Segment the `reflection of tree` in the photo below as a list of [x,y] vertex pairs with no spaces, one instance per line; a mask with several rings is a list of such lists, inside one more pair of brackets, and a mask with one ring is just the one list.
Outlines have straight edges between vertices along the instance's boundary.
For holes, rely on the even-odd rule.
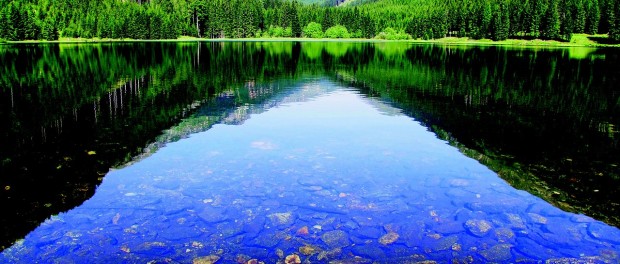
[[[0,129],[0,155],[1,185],[11,189],[1,196],[4,215],[15,216],[2,219],[3,246],[24,234],[50,215],[73,207],[92,195],[96,186],[110,167],[121,165],[136,155],[165,129],[193,113],[197,107],[196,103],[226,92],[234,94],[231,105],[222,105],[223,110],[265,99],[267,94],[253,98],[238,95],[249,91],[238,87],[249,81],[259,83],[285,73],[296,77],[299,49],[289,43],[274,45],[267,43],[218,43],[196,44],[137,43],[123,44],[25,46],[0,46],[3,70],[0,76],[0,116],[9,123]],[[271,52],[279,48],[292,52]]]
[[617,59],[597,60],[572,60],[566,50],[514,50],[501,48],[422,47],[406,49],[406,56],[379,52],[369,64],[354,72],[344,67],[339,71],[341,78],[352,82],[372,95],[385,97],[393,101],[407,113],[428,126],[436,133],[456,145],[465,153],[475,158],[485,157],[479,160],[496,171],[516,187],[525,189],[546,199],[567,210],[582,211],[618,225],[618,186],[620,174],[617,165],[619,153],[617,133],[613,133],[614,124],[619,124],[617,101],[620,95],[614,91],[618,76]]

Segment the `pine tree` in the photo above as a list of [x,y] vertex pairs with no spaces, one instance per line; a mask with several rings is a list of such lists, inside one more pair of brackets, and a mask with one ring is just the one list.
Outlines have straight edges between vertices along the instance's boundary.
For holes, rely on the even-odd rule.
[[495,8],[495,14],[493,24],[493,37],[492,35],[493,40],[504,40],[508,38],[508,35],[510,26],[510,22],[508,10],[505,3],[501,0]]
[[0,12],[0,39],[14,40],[14,30],[13,25],[11,20],[11,16],[9,8],[3,8]]
[[24,40],[25,38],[25,33],[24,31],[25,27],[24,22],[22,18],[22,15],[19,4],[13,4],[15,5],[10,5],[9,10],[10,8],[10,21],[13,26],[13,32],[9,35],[9,39],[12,40]]
[[293,37],[300,37],[302,32],[302,31],[297,10],[297,2],[298,1],[294,0],[291,6],[289,11],[291,14],[291,25],[292,33]]
[[608,18],[609,22],[609,36],[612,40],[619,41],[620,41],[620,4],[616,1],[614,1],[607,7],[611,9],[609,12]]
[[334,21],[330,10],[332,9],[328,8],[325,11],[323,21],[321,24],[322,24],[323,28],[327,28],[326,29],[331,27],[334,26]]
[[492,29],[491,24],[491,23],[493,19],[493,8],[492,4],[490,0],[484,0],[484,2],[482,6],[482,11],[479,24],[478,27],[478,32],[474,33],[474,38],[485,38],[489,36]]
[[586,1],[585,6],[586,9],[585,32],[589,34],[597,34],[599,26],[601,15],[601,13],[599,7],[599,1],[597,0],[584,0]]
[[542,21],[542,30],[541,35],[546,38],[551,39],[556,39],[560,37],[560,17],[558,7],[558,0],[551,0],[548,7],[544,17]]

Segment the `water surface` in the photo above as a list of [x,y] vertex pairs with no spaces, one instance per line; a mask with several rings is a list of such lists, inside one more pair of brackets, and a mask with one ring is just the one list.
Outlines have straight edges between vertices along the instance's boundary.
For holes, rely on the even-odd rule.
[[[617,221],[617,140],[618,94],[613,85],[617,75],[605,67],[618,59],[611,51],[521,50],[348,43],[212,43],[208,44],[137,44],[133,46],[79,46],[58,53],[57,47],[14,47],[3,52],[5,57],[44,54],[38,63],[3,78],[3,115],[11,117],[11,129],[2,132],[8,149],[2,153],[5,191],[3,206],[19,215],[30,215],[34,225],[55,212],[73,209],[50,218],[1,254],[5,261],[45,262],[54,258],[95,262],[184,262],[219,258],[222,263],[253,259],[274,263],[293,253],[311,261],[361,261],[398,262],[454,259],[463,262],[508,262],[545,260],[618,261],[619,229],[579,213],[585,213],[614,225]],[[41,76],[39,68],[81,75],[57,83]],[[6,229],[33,228],[11,216],[3,217]],[[108,167],[136,161],[106,174]],[[120,72],[107,70],[109,65],[131,65],[119,68]],[[47,182],[63,187],[51,192]],[[39,120],[27,118],[41,114],[46,118]],[[86,63],[93,53],[100,59]],[[63,174],[60,179],[40,175]],[[29,107],[35,101],[44,109]]]

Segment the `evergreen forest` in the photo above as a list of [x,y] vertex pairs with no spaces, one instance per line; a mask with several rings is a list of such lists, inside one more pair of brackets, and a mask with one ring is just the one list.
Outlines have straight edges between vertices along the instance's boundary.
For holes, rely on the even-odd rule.
[[468,37],[474,39],[504,40],[508,38],[537,38],[569,41],[573,33],[606,34],[613,40],[620,41],[620,0],[346,0],[304,0],[300,2],[285,0],[103,0],[99,1],[83,0],[0,0],[0,40],[56,40],[60,38],[146,39],[175,39],[181,36],[208,38],[302,37],[313,38],[369,38],[392,39],[434,39],[446,37]]

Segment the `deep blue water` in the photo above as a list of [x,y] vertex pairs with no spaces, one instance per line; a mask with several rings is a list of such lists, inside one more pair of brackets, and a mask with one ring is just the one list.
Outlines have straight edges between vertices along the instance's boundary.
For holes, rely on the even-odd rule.
[[238,113],[254,111],[247,120],[230,125],[218,124],[207,130],[169,144],[142,160],[107,174],[93,197],[74,209],[52,217],[0,255],[1,263],[187,263],[219,259],[218,263],[244,263],[252,259],[274,264],[293,254],[313,263],[410,263],[426,260],[466,263],[498,262],[503,263],[619,263],[620,230],[586,216],[562,211],[537,197],[512,187],[489,169],[439,138],[424,126],[387,102],[362,95],[359,91],[326,78],[301,78],[286,88],[282,96],[257,105],[246,104],[235,108]]

